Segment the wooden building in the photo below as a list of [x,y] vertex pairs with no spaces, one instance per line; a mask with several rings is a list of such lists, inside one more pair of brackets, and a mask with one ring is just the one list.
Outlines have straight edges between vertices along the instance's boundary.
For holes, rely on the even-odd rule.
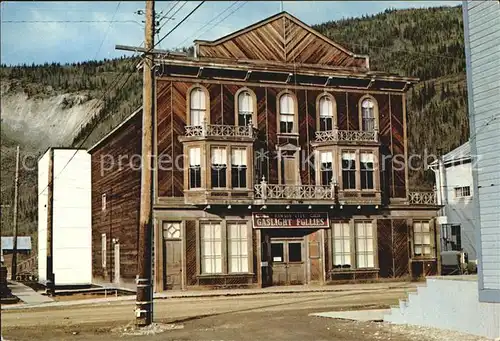
[[[355,54],[313,30],[285,11],[215,41],[195,41],[194,57],[158,55],[156,63],[156,159],[154,174],[154,282],[156,291],[221,286],[230,287],[325,283],[330,281],[435,274],[438,268],[439,237],[433,221],[437,210],[434,193],[413,193],[409,187],[407,166],[406,92],[418,80],[370,70],[368,57]],[[141,114],[139,110],[92,148],[93,274],[95,280],[133,283],[136,276],[140,173],[138,166],[141,152]]]

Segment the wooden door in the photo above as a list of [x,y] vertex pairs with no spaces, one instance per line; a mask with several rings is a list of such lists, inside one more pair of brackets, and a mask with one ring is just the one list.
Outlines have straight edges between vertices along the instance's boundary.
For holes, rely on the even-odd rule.
[[297,174],[298,170],[297,167],[294,157],[285,157],[284,160],[284,183],[288,185],[296,185],[297,183]]
[[306,283],[305,278],[304,245],[302,240],[275,240],[271,242],[272,280],[273,285],[298,285]]
[[181,240],[164,240],[164,246],[163,250],[164,256],[163,258],[164,262],[164,288],[167,290],[172,290],[181,289],[182,283],[182,244]]
[[120,245],[121,244],[117,243],[115,244],[114,245],[114,283],[119,283],[120,281]]
[[262,287],[272,286],[272,267],[271,244],[269,235],[262,233],[261,256],[261,262],[262,262],[261,266],[262,276]]

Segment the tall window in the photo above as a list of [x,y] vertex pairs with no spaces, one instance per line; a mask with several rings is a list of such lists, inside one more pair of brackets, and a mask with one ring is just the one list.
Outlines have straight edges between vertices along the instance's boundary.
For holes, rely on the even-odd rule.
[[320,98],[319,103],[319,116],[320,122],[319,130],[324,131],[332,130],[333,128],[333,103],[331,99],[327,96],[325,95]]
[[374,157],[372,153],[360,153],[360,160],[361,182],[361,189],[374,189]]
[[285,94],[280,97],[280,106],[279,110],[280,114],[280,133],[292,133],[293,131],[295,109],[293,97],[289,94]]
[[251,122],[254,111],[253,99],[248,91],[242,91],[238,96],[238,126],[247,126]]
[[246,179],[247,175],[247,157],[246,148],[232,148],[231,153],[231,182],[232,188],[247,188],[247,183]]
[[211,184],[212,188],[225,188],[226,186],[227,157],[226,151],[226,147],[212,147],[211,152]]
[[373,225],[371,221],[365,221],[361,222],[355,222],[356,244],[356,260],[358,268],[369,268],[374,267],[374,259],[373,236]]
[[206,97],[205,93],[202,89],[198,87],[193,89],[190,94],[190,125],[194,126],[198,125],[202,125],[203,122],[206,117]]
[[343,189],[356,189],[356,169],[355,152],[342,152],[342,177]]
[[321,185],[330,185],[332,181],[333,173],[333,159],[332,152],[320,152],[320,159],[321,163],[320,167],[321,181]]
[[362,126],[362,130],[365,131],[373,131],[375,128],[375,104],[373,100],[369,99],[364,99],[361,105]]
[[231,223],[227,225],[228,231],[228,269],[229,273],[237,273],[248,272],[248,244],[247,227],[246,223]]
[[350,234],[350,227],[348,222],[338,222],[333,224],[333,230],[332,228],[333,238],[333,264],[334,268],[351,268],[351,249],[350,245],[351,241]]
[[201,246],[201,274],[207,274],[222,273],[222,232],[220,223],[209,222],[200,224]]
[[199,147],[189,148],[189,188],[201,188],[201,151]]
[[413,223],[414,241],[414,252],[415,256],[432,256],[432,252],[431,236],[430,226],[428,221],[417,221]]

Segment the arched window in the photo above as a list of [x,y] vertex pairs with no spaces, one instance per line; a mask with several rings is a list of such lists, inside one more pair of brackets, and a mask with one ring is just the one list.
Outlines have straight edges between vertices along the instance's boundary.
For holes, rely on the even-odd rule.
[[376,117],[375,113],[376,109],[376,105],[374,101],[371,99],[367,98],[362,101],[361,106],[361,130],[366,131],[374,131],[376,127]]
[[280,98],[279,102],[280,124],[280,133],[292,133],[294,129],[295,104],[292,95],[285,93]]
[[195,87],[197,88],[192,89],[190,93],[190,125],[193,126],[201,125],[207,117],[206,112],[207,112],[206,107],[206,96],[205,92],[199,87]]
[[254,113],[254,107],[253,98],[249,92],[245,90],[239,93],[238,98],[238,111],[237,124],[240,126],[246,126],[252,122],[252,118]]
[[320,131],[327,131],[333,129],[333,123],[334,107],[333,102],[328,95],[323,95],[319,100],[318,106],[319,114],[319,127],[318,127]]

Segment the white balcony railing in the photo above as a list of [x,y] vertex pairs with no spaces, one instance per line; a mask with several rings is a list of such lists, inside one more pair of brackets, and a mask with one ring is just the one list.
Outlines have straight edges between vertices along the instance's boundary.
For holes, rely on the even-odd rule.
[[341,141],[364,142],[378,142],[378,130],[370,131],[342,130],[335,129],[327,131],[316,131],[315,136],[316,142],[336,142]]
[[409,204],[422,205],[437,205],[436,194],[435,192],[428,191],[430,192],[409,192]]
[[223,125],[214,125],[210,124],[202,123],[202,125],[191,125],[185,127],[185,136],[188,137],[243,137],[252,138],[256,137],[256,129],[250,124],[245,126]]
[[254,198],[266,200],[271,199],[296,200],[335,200],[335,189],[334,185],[328,186],[306,185],[290,185],[268,184],[263,181],[261,183],[254,186]]

